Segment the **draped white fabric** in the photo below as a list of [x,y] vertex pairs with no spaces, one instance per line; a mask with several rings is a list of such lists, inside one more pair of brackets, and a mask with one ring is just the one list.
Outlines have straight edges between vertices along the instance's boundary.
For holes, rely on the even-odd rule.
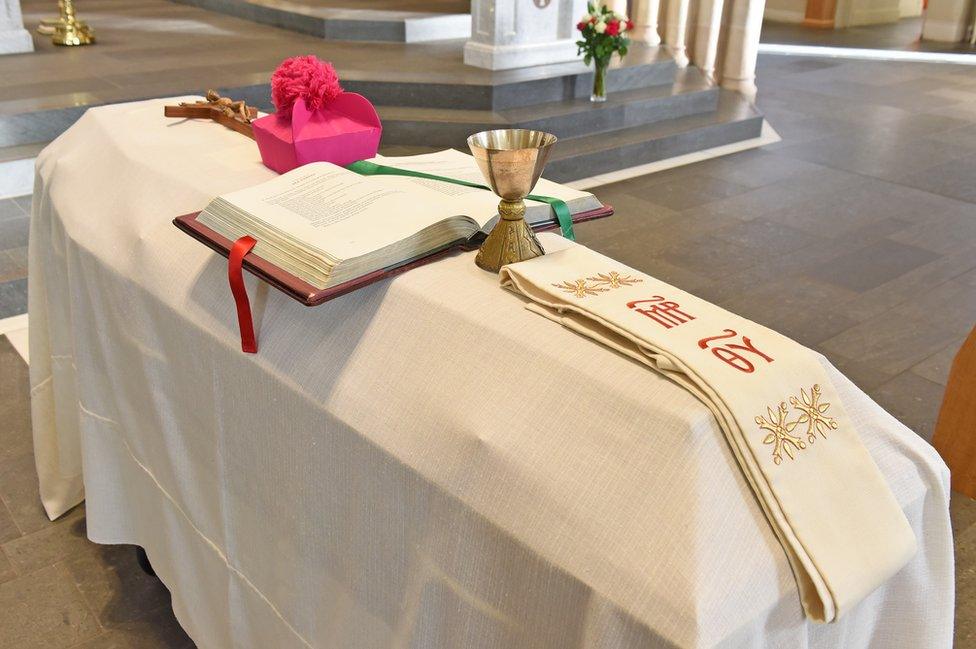
[[546,255],[502,268],[501,285],[532,300],[529,309],[655,369],[692,392],[712,411],[791,562],[806,614],[816,621],[831,622],[845,614],[899,570],[913,557],[918,545],[905,516],[863,444],[832,383],[814,353],[786,337],[578,244],[557,250],[550,246]]
[[171,590],[176,615],[200,647],[628,648],[670,646],[787,647],[948,647],[952,641],[953,579],[947,471],[935,452],[818,357],[918,539],[919,551],[909,564],[834,625],[816,625],[805,620],[788,562],[710,411],[688,392],[645,367],[531,313],[467,255],[454,256],[310,310],[248,277],[261,349],[255,356],[241,354],[225,261],[171,226],[173,216],[199,209],[210,197],[269,178],[251,141],[211,123],[163,119],[161,107],[171,99],[93,109],[40,155],[30,238],[30,343],[35,445],[44,504],[53,516],[87,497],[88,536],[99,543],[140,543]]

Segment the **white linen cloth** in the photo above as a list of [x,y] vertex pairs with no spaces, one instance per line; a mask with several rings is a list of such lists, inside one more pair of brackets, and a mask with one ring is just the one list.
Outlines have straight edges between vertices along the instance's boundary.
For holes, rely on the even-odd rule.
[[904,566],[916,552],[916,540],[901,509],[861,441],[834,387],[815,354],[784,336],[580,245],[571,245],[534,259],[504,267],[500,273],[501,285],[532,300],[532,310],[655,369],[696,395],[714,414],[790,561],[807,615],[818,622],[834,622]]
[[818,357],[920,542],[916,558],[836,624],[817,626],[804,617],[789,564],[710,411],[688,392],[639,364],[540,318],[462,254],[309,309],[247,275],[260,346],[258,355],[242,354],[224,260],[172,226],[172,217],[199,209],[213,196],[269,179],[252,141],[213,123],[162,118],[162,106],[174,99],[92,108],[39,156],[30,236],[30,344],[35,446],[43,500],[52,517],[87,497],[88,535],[96,543],[140,543],[171,592],[177,617],[201,648],[512,648],[763,647],[949,647],[952,633],[953,566],[946,469],[934,450]]

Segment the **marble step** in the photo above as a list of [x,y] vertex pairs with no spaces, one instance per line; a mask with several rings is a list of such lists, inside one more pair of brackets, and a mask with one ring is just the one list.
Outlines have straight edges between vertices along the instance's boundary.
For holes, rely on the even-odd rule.
[[[392,65],[383,70],[344,68],[342,83],[345,89],[366,95],[375,105],[455,110],[504,111],[519,108],[536,111],[535,105],[589,98],[593,72],[579,61],[495,72],[466,67],[460,71],[432,69],[426,81],[416,70],[398,70]],[[608,91],[612,94],[644,88],[671,87],[677,68],[671,56],[660,47],[637,47],[621,62],[615,64],[608,72]],[[92,104],[0,115],[0,147],[50,141],[77,120],[86,109],[102,102]],[[249,104],[269,112],[273,111],[269,84],[265,81],[259,84],[224,86],[216,88],[222,95],[246,100]],[[202,95],[207,88],[173,87],[161,96]],[[439,51],[441,45],[415,46]]]
[[334,41],[366,41],[412,43],[469,38],[471,34],[471,17],[469,13],[444,13],[420,11],[402,11],[394,9],[362,9],[321,6],[316,3],[291,2],[287,0],[173,0],[181,3],[255,22]]
[[644,125],[667,119],[711,111],[717,107],[718,89],[695,68],[678,71],[674,84],[612,92],[605,103],[591,103],[587,97],[500,111],[487,111],[452,109],[436,109],[394,106],[379,106],[378,111],[384,125],[384,142],[391,144],[421,144],[464,148],[467,136],[474,132],[495,128],[524,128],[549,131],[562,139]]
[[[346,66],[341,70],[343,89],[363,94],[376,106],[392,106],[457,110],[501,111],[589,97],[592,89],[593,71],[578,60],[564,63],[495,72],[468,67],[462,70],[441,70],[432,65],[428,72],[420,73],[415,70],[416,62],[400,70],[393,62],[387,69],[379,70]],[[622,62],[618,61],[608,70],[607,91],[612,93],[672,84],[678,69],[671,55],[662,48],[637,46]],[[226,87],[219,89],[230,96],[247,100],[250,104],[265,108],[270,108],[270,89],[267,83],[250,86]]]
[[720,90],[717,109],[709,112],[670,119],[642,126],[562,140],[556,146],[545,173],[546,177],[557,182],[567,182],[679,156],[759,137],[761,133],[763,116],[748,100],[738,93]]

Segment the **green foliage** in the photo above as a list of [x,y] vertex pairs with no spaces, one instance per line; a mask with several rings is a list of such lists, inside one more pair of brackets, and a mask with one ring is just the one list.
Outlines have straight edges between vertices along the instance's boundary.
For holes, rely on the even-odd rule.
[[586,65],[590,65],[594,60],[598,63],[608,63],[615,51],[622,57],[627,54],[630,43],[630,39],[626,37],[627,28],[631,24],[626,17],[617,14],[605,6],[588,2],[587,6],[588,14],[577,26],[581,38],[575,43],[578,49],[577,53],[583,55],[583,60]]

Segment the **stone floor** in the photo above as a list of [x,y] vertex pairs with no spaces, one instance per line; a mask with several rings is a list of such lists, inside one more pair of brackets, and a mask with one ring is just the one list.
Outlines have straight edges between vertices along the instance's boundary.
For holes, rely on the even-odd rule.
[[[355,80],[365,77],[371,79],[410,80],[414,74],[423,80],[482,81],[493,73],[462,64],[462,40],[417,44],[328,41],[165,0],[87,0],[77,8],[79,16],[96,29],[98,43],[92,47],[68,48],[52,46],[50,38],[33,33],[36,53],[0,56],[0,116],[36,111],[181,94],[209,87],[234,87],[267,82],[273,70],[285,57],[311,53],[334,64],[342,79]],[[32,30],[42,18],[50,16],[53,6],[50,0],[22,0],[25,25]],[[4,146],[4,122],[0,119],[0,146]]]
[[27,308],[27,244],[29,224],[30,195],[16,198],[0,200],[0,319],[26,312]]
[[908,17],[893,23],[861,26],[830,30],[805,27],[800,24],[764,21],[761,39],[763,43],[791,44],[874,49],[888,49],[895,50],[962,53],[976,53],[976,47],[965,43],[948,43],[920,40],[923,22],[922,17]]

